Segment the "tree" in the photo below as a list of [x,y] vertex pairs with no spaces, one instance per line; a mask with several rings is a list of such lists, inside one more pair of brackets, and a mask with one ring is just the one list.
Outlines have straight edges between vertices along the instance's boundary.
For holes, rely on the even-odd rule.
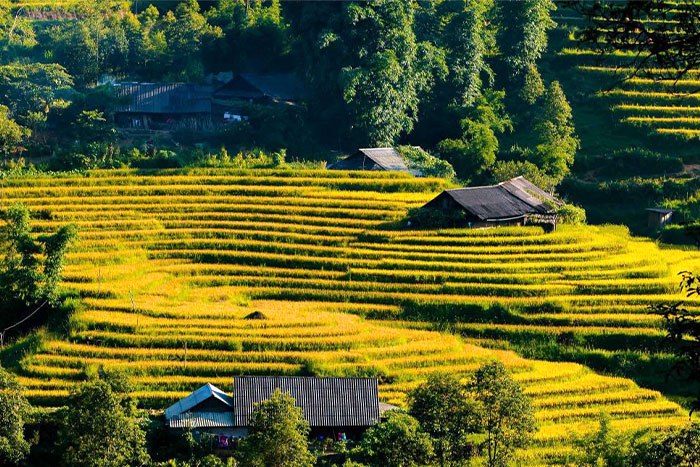
[[[700,382],[700,318],[683,307],[682,303],[652,305],[650,309],[663,316],[663,325],[666,332],[666,339],[679,359],[674,364],[672,368],[673,373],[698,387]],[[687,271],[680,272],[682,278],[680,286],[682,291],[689,297],[700,295],[700,278],[694,273]],[[692,405],[691,414],[700,408],[700,388]]]
[[536,429],[531,402],[501,362],[495,361],[483,365],[478,369],[468,387],[473,398],[482,405],[482,422],[486,437],[483,443],[487,456],[487,466],[492,467],[506,466],[511,458],[515,449],[525,446],[530,440],[533,433]]
[[592,432],[574,440],[577,448],[576,465],[582,467],[624,467],[630,464],[628,462],[630,453],[630,438],[624,434],[613,430],[610,424],[610,416],[607,414],[601,414],[599,418],[599,428]]
[[0,100],[7,103],[14,115],[24,115],[32,111],[46,113],[56,99],[56,93],[73,85],[73,79],[61,65],[55,64],[29,63],[14,63],[0,66]]
[[418,421],[409,415],[401,412],[390,412],[385,421],[368,429],[363,436],[358,448],[359,454],[363,462],[374,466],[397,467],[411,467],[429,463],[433,456],[433,450],[429,435],[422,431]]
[[586,21],[579,38],[593,47],[603,56],[617,52],[629,52],[621,59],[617,53],[615,58],[618,63],[622,60],[622,67],[627,69],[629,78],[641,75],[649,76],[655,79],[671,79],[675,82],[691,70],[700,68],[700,49],[697,45],[700,41],[700,29],[697,24],[700,13],[700,4],[693,0],[665,1],[651,1],[629,0],[622,2],[592,2],[585,0],[567,0],[564,5],[581,13]]
[[410,414],[418,420],[422,429],[428,433],[432,438],[436,456],[441,466],[450,465],[459,465],[475,454],[474,444],[468,439],[468,435],[480,432],[480,409],[457,378],[451,375],[437,375],[432,377],[425,383],[419,386],[408,395]]
[[309,425],[304,417],[302,409],[296,406],[293,398],[288,394],[276,389],[268,400],[258,403],[250,418],[249,433],[242,448],[244,453],[243,460],[245,465],[265,467],[299,467],[312,466],[314,462],[314,456],[309,451],[307,439],[310,431]]
[[489,169],[496,161],[496,156],[499,146],[497,135],[513,128],[511,122],[505,113],[503,103],[504,92],[488,91],[478,97],[474,107],[469,110],[467,116],[461,121],[463,136],[459,139],[446,139],[437,144],[437,153],[454,167],[458,177],[472,181],[479,178],[485,170]]
[[58,435],[63,451],[62,461],[65,466],[118,467],[126,465],[135,466],[146,465],[149,460],[145,447],[146,441],[145,433],[140,425],[141,421],[136,412],[136,403],[130,396],[119,392],[107,381],[97,380],[84,383],[72,389],[69,395],[66,408],[62,414],[62,421]]
[[0,464],[7,465],[20,464],[30,451],[30,443],[24,438],[24,426],[31,408],[27,400],[22,393],[22,388],[13,376],[0,367]]
[[387,0],[380,0],[372,3],[348,4],[345,9],[346,32],[343,37],[350,52],[348,58],[351,63],[344,67],[340,76],[343,96],[353,117],[353,127],[361,144],[391,146],[402,133],[411,131],[416,120],[420,93],[428,89],[431,82],[434,53],[434,48],[424,43],[417,45],[413,31],[413,7],[410,3]]
[[535,129],[539,137],[540,141],[535,150],[536,164],[546,173],[558,181],[562,180],[569,172],[576,152],[580,146],[580,140],[576,137],[572,119],[572,110],[559,83],[555,81],[550,84],[546,93],[541,114],[536,124]]
[[648,440],[633,444],[632,453],[629,464],[634,467],[688,467],[700,465],[700,424],[692,423],[682,428],[676,428],[664,433],[653,436]]
[[556,10],[556,6],[552,0],[523,0],[518,1],[503,2],[499,3],[500,13],[499,45],[503,55],[503,60],[507,66],[509,79],[516,81],[516,86],[520,88],[519,93],[524,101],[531,104],[545,92],[537,66],[537,62],[546,49],[548,41],[548,31],[557,25],[551,18],[550,12]]
[[452,15],[443,33],[441,42],[446,51],[446,63],[449,74],[447,78],[454,93],[453,101],[455,105],[464,107],[472,105],[482,92],[482,73],[491,74],[491,70],[485,60],[488,50],[490,37],[486,17],[487,13],[492,6],[492,2],[480,0],[468,0],[456,2],[445,2],[446,6],[450,8],[456,7],[457,11]]
[[30,130],[16,123],[10,116],[10,110],[6,107],[0,104],[0,154],[5,159],[18,150],[19,146],[24,140],[30,136]]

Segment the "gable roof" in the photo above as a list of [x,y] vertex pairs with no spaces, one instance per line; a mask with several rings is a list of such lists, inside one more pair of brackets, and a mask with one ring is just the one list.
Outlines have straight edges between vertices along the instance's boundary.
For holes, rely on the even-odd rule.
[[213,86],[182,83],[147,83],[125,82],[114,85],[118,97],[129,98],[130,102],[117,108],[116,112],[168,114],[211,113],[211,95],[213,90]]
[[219,88],[214,92],[215,97],[219,97],[232,96],[232,97],[258,99],[256,98],[266,97],[274,101],[289,102],[301,100],[308,96],[304,83],[295,75],[291,73],[260,74],[258,73],[240,73],[233,76],[231,80]]
[[408,171],[409,169],[401,155],[393,148],[362,148],[357,151],[387,170],[404,171]]
[[187,417],[183,417],[184,414],[201,403],[211,398],[215,398],[233,409],[233,401],[231,397],[213,385],[208,383],[199,388],[186,397],[175,403],[165,410],[165,417],[168,421]]
[[514,219],[533,214],[553,214],[556,206],[562,205],[562,203],[521,176],[492,186],[472,187],[446,190],[438,198],[448,196],[466,211],[476,217],[484,221],[491,220],[503,220]]
[[365,427],[378,423],[380,415],[378,392],[378,383],[376,378],[325,378],[294,376],[241,376],[234,378],[233,401],[236,426],[248,426],[250,417],[255,408],[255,404],[268,399],[277,388],[290,394],[295,400],[297,406],[303,409],[304,415],[311,427],[347,427],[356,426]]

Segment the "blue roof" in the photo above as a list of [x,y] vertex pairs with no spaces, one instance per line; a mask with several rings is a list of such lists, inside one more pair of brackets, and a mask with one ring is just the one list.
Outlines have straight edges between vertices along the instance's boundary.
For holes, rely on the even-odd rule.
[[201,403],[211,398],[215,398],[233,409],[233,399],[228,395],[216,387],[208,383],[196,390],[188,396],[182,399],[169,407],[165,411],[165,416],[166,420],[176,419],[175,418],[190,410]]

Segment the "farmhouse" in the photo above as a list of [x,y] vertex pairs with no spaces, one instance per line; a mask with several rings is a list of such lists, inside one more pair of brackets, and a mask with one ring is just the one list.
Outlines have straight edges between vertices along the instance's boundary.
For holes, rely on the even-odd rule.
[[409,168],[404,159],[394,148],[361,148],[355,153],[337,162],[328,168],[332,170],[365,170],[388,171],[401,171],[413,173],[414,175],[421,176],[420,171]]
[[211,125],[211,102],[212,86],[206,85],[179,83],[147,83],[126,82],[115,84],[116,95],[128,101],[115,110],[115,120],[119,126],[130,128],[145,129],[169,129],[179,127],[198,128],[204,128]]
[[247,436],[250,418],[257,403],[267,400],[276,388],[290,394],[295,400],[297,406],[303,409],[304,415],[310,425],[312,438],[331,437],[335,439],[358,439],[367,428],[379,422],[382,411],[394,409],[385,403],[380,406],[378,395],[378,383],[376,378],[325,378],[294,376],[242,376],[234,378],[232,396],[227,395],[211,384],[207,384],[165,410],[166,423],[170,428],[179,429],[188,428],[199,432],[238,438]]
[[463,217],[463,221],[472,227],[487,227],[499,225],[518,225],[536,224],[543,225],[549,230],[553,230],[556,226],[557,217],[555,209],[563,203],[542,190],[523,177],[517,177],[496,185],[464,188],[446,190],[422,207],[460,213]]

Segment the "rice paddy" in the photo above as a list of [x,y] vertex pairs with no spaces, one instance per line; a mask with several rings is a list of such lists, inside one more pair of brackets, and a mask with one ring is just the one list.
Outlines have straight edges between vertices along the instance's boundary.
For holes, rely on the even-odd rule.
[[[661,337],[658,317],[649,313],[648,304],[678,301],[676,273],[700,265],[698,253],[660,248],[651,241],[630,237],[624,227],[562,227],[548,235],[537,227],[478,230],[459,229],[423,230],[407,228],[401,220],[409,208],[421,205],[446,186],[443,181],[400,174],[266,170],[245,171],[171,170],[158,172],[96,171],[83,176],[6,178],[2,190],[2,208],[20,200],[33,210],[37,235],[72,221],[80,227],[80,240],[68,256],[64,286],[82,297],[82,307],[73,318],[69,337],[47,335],[36,353],[24,357],[18,372],[32,402],[47,407],[59,406],[71,387],[102,366],[127,371],[142,405],[159,410],[208,381],[229,391],[235,374],[295,374],[379,377],[382,401],[402,405],[407,392],[433,373],[448,372],[467,378],[482,362],[497,358],[507,365],[534,400],[539,427],[535,448],[521,454],[524,461],[534,464],[566,462],[572,434],[588,430],[601,411],[609,412],[618,428],[665,427],[686,423],[687,413],[658,392],[638,387],[631,379],[599,375],[579,364],[529,360],[497,347],[498,341],[525,334],[555,336],[574,332],[612,352],[622,343],[641,349],[655,345]],[[435,331],[435,321],[458,320],[449,333]],[[512,321],[491,320],[495,308],[509,315]],[[406,319],[418,309],[422,313],[416,321]],[[265,319],[246,318],[258,310]]]

